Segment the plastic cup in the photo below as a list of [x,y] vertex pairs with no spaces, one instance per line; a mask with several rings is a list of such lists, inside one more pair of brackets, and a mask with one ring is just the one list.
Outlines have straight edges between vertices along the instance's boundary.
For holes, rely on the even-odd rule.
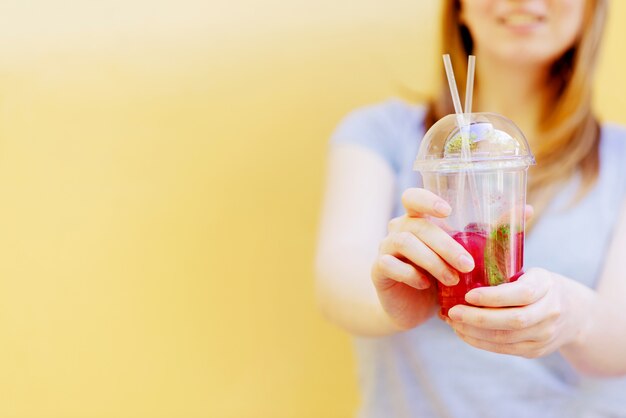
[[423,138],[414,166],[421,173],[424,187],[446,200],[452,207],[452,215],[442,220],[432,218],[471,254],[475,262],[475,268],[470,273],[459,273],[460,281],[456,286],[446,286],[438,282],[438,300],[441,306],[441,314],[447,316],[449,308],[458,304],[465,304],[465,294],[473,288],[498,285],[516,280],[523,273],[524,235],[524,219],[528,167],[535,162],[523,133],[511,120],[495,113],[474,113],[463,115],[463,123],[459,128],[459,115],[447,115],[430,128]]

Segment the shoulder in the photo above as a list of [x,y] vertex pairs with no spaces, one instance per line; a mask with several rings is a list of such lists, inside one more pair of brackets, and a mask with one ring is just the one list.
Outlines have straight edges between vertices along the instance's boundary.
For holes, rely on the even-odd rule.
[[626,173],[624,162],[626,157],[626,127],[612,123],[602,123],[601,128],[599,150],[601,169],[607,169],[610,165],[620,172]]
[[626,127],[621,125],[608,122],[610,123],[603,123],[601,126],[601,148],[606,149],[617,150],[622,149],[626,150],[626,131]]
[[405,155],[410,145],[423,136],[424,117],[426,113],[426,106],[413,104],[394,98],[382,102],[361,107],[349,112],[338,125],[331,137],[331,144],[337,144],[346,143],[366,148],[383,158],[397,173],[402,163],[402,156]]
[[414,124],[422,124],[426,111],[426,107],[419,104],[412,104],[397,98],[392,98],[381,102],[360,107],[348,113],[344,118],[340,126],[347,124],[363,124],[371,126],[374,125],[391,129],[398,129],[404,126]]
[[600,167],[599,178],[600,182],[609,185],[614,194],[626,200],[626,127],[618,124],[610,123],[603,123],[601,126],[601,131],[599,149]]

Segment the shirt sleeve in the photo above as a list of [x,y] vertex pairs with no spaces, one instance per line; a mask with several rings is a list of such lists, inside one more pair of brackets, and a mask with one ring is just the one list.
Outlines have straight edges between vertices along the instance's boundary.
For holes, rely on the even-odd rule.
[[409,105],[397,99],[393,99],[381,103],[360,108],[353,111],[344,118],[337,127],[331,137],[330,145],[348,143],[358,145],[368,149],[376,153],[389,164],[394,173],[398,174],[402,164],[401,158],[402,151],[405,147],[404,140],[404,134],[410,112],[415,113],[415,109],[411,109]]

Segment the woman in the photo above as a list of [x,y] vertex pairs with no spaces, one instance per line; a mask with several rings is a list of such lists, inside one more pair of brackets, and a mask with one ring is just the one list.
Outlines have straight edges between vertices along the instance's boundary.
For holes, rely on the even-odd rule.
[[529,201],[536,209],[526,237],[525,273],[514,283],[469,291],[465,300],[475,306],[457,305],[449,311],[450,320],[438,317],[434,280],[453,285],[458,279],[458,272],[470,272],[475,264],[468,253],[443,231],[430,222],[427,217],[445,218],[452,210],[446,201],[418,187],[420,178],[411,169],[421,137],[433,122],[453,111],[447,86],[443,83],[439,96],[425,108],[392,101],[358,110],[347,117],[332,136],[328,180],[317,259],[317,290],[320,307],[328,318],[355,335],[363,396],[362,417],[626,417],[626,299],[626,275],[622,272],[620,256],[626,253],[626,132],[618,127],[598,124],[591,107],[591,84],[607,6],[605,0],[537,0],[533,1],[451,0],[444,2],[443,50],[452,54],[457,76],[465,73],[464,63],[469,52],[477,56],[474,111],[493,111],[513,119],[526,135],[537,160],[529,178]]

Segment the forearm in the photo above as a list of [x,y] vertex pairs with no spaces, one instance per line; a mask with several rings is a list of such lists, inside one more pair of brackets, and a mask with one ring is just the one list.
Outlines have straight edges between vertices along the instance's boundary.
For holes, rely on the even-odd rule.
[[[382,307],[370,278],[371,268],[375,255],[364,252],[360,253],[353,249],[342,252],[338,250],[330,252],[326,255],[322,254],[318,255],[316,266],[316,289],[318,306],[327,319],[352,334],[364,336],[381,336],[388,335],[403,331],[401,327],[394,323]],[[431,309],[424,305],[422,323],[432,315]],[[337,257],[337,254],[350,254],[350,257]]]
[[343,259],[335,260],[329,256],[319,255],[316,265],[316,295],[318,305],[321,311],[328,320],[354,335],[371,336],[380,336],[392,334],[401,331],[399,327],[394,324],[382,308],[370,279],[369,256],[357,256],[353,253],[350,260]]
[[390,335],[402,331],[399,327],[395,325],[384,311],[379,302],[363,295],[356,295],[355,292],[351,292],[346,289],[340,290],[335,287],[331,288],[318,284],[317,295],[318,305],[320,310],[326,319],[351,334],[361,336],[368,336],[372,337]]
[[585,374],[597,376],[615,376],[626,375],[626,321],[626,307],[604,297],[597,292],[571,280],[563,279],[568,281],[568,286],[570,290],[569,303],[570,307],[576,314],[573,319],[577,326],[575,337],[573,341],[561,347],[560,352],[576,369]]

